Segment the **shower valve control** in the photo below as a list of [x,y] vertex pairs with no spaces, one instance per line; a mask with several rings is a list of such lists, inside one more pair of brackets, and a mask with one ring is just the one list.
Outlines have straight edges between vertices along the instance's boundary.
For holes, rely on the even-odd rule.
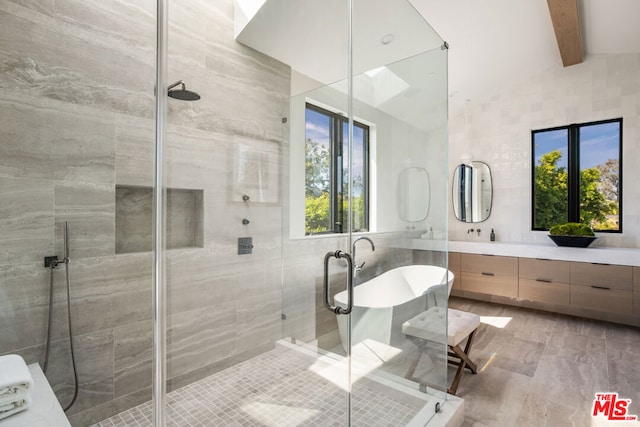
[[57,256],[45,256],[44,259],[44,267],[47,268],[56,268],[59,263],[60,262]]
[[252,237],[240,237],[242,238],[238,238],[238,249],[237,254],[239,255],[252,254],[252,250],[254,246],[253,247]]

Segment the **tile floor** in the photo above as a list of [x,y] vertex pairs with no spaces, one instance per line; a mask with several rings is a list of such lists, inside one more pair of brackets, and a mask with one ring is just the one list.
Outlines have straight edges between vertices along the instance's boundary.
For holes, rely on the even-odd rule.
[[[628,413],[640,415],[640,329],[627,326],[528,309],[451,297],[450,307],[479,314],[483,319],[470,355],[481,371],[476,375],[466,372],[458,389],[458,396],[465,399],[465,419],[463,427],[596,427],[590,415],[595,392],[618,392],[621,398],[633,399]],[[301,357],[299,352],[276,347],[276,349],[168,394],[168,426],[306,426],[345,425],[345,392],[331,380],[331,375],[317,374],[335,369],[309,356]],[[369,381],[359,381],[354,389],[353,413],[358,415],[353,425],[370,426],[402,426],[407,424],[425,403],[411,395],[403,397]],[[372,356],[384,362],[377,371],[401,376],[410,360],[417,355],[414,345],[402,345],[401,353],[385,359],[384,351],[368,351],[364,358]],[[96,426],[150,426],[151,406],[149,402],[103,421]],[[415,376],[441,370],[435,357],[422,357]],[[616,423],[616,427],[640,426],[640,423]],[[325,340],[339,343],[337,336],[326,336]]]
[[[640,329],[633,327],[528,309],[451,297],[449,307],[476,313],[482,316],[482,323],[471,352],[472,359],[485,369],[477,375],[465,373],[457,394],[465,400],[465,421],[462,427],[497,427],[521,426],[542,427],[593,426],[591,411],[595,392],[618,392],[621,398],[633,399],[628,413],[640,416]],[[617,427],[640,426],[640,423],[614,422]]]
[[[336,376],[344,377],[344,371],[334,363],[328,363],[326,358],[319,359],[279,345],[271,351],[229,368],[177,390],[168,393],[167,426],[345,426],[347,395]],[[408,395],[376,382],[364,379],[354,386],[352,397],[352,415],[356,426],[387,426],[394,427],[408,424],[428,402],[417,391]],[[151,426],[151,401],[99,422],[95,427],[110,427]]]

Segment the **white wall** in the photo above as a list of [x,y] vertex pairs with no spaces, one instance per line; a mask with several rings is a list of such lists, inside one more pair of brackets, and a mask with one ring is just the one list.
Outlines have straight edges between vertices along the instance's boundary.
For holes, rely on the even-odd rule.
[[[589,55],[584,63],[566,68],[555,67],[537,75],[516,88],[506,89],[483,103],[470,102],[467,107],[468,136],[465,140],[465,118],[463,113],[450,119],[450,153],[449,170],[453,171],[464,152],[471,154],[474,160],[484,161],[490,166],[493,178],[494,192],[493,208],[490,218],[482,224],[467,224],[457,221],[449,206],[450,240],[489,240],[489,231],[494,227],[498,241],[529,242],[548,242],[547,232],[531,232],[531,130],[614,118],[623,117],[623,234],[599,234],[598,244],[615,247],[640,247],[640,191],[636,185],[640,177],[640,171],[636,166],[640,158],[639,134],[640,122],[640,54],[617,54],[613,55]],[[481,235],[467,233],[467,228],[482,228]]]

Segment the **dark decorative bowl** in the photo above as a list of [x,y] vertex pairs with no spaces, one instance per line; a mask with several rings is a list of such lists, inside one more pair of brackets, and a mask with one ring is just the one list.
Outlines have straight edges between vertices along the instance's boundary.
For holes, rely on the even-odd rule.
[[553,235],[549,234],[548,236],[559,246],[572,247],[578,247],[585,248],[589,246],[598,237],[594,236],[580,236],[558,235]]

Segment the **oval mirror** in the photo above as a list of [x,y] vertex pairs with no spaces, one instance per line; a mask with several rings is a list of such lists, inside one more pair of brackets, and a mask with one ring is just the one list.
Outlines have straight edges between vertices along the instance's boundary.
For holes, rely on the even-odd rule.
[[488,165],[482,162],[476,161],[458,165],[455,170],[453,180],[453,194],[452,196],[454,212],[457,219],[464,222],[472,223],[485,221],[489,216],[491,212],[492,200],[492,182],[490,170]]
[[399,175],[398,186],[398,203],[399,215],[402,220],[410,222],[417,222],[424,221],[427,217],[429,209],[430,189],[429,175],[426,169],[419,167],[410,167],[401,171]]

